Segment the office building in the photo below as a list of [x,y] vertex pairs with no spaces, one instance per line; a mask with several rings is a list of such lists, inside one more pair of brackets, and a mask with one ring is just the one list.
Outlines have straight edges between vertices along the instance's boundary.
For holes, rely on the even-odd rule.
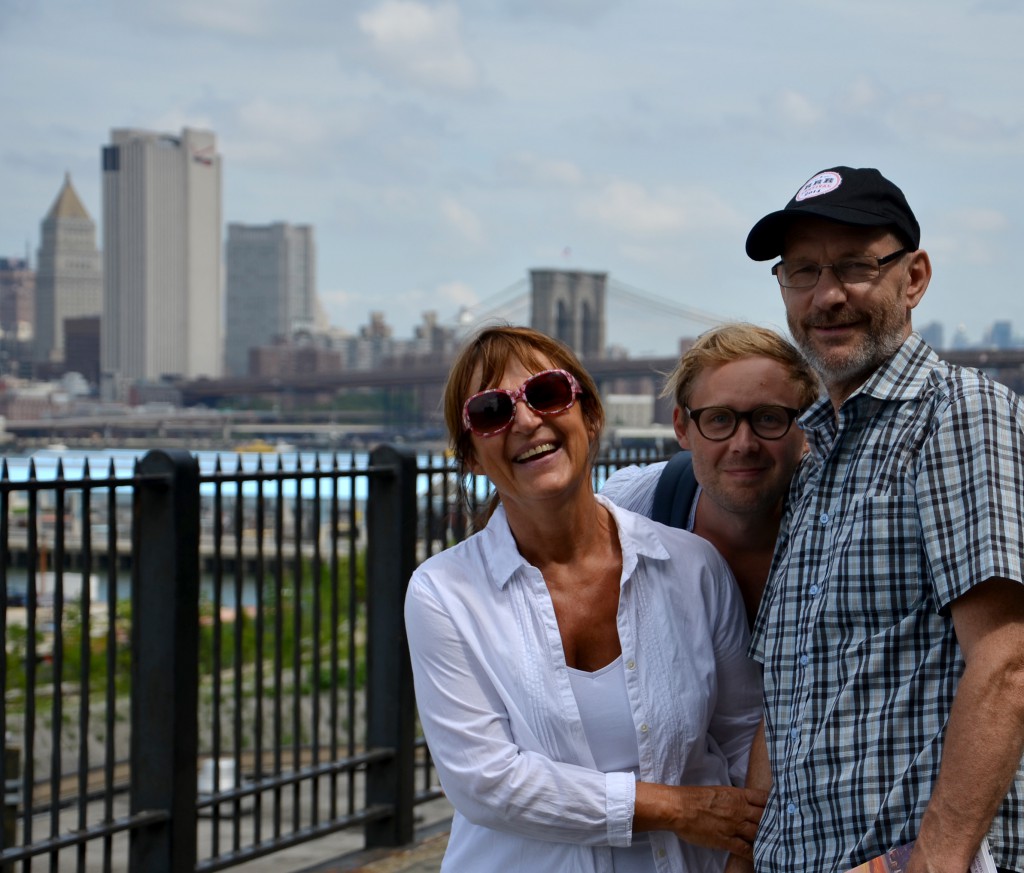
[[1009,349],[1014,348],[1016,344],[1012,327],[1012,321],[1005,319],[994,321],[986,333],[986,344],[992,348],[999,349]]
[[915,328],[925,342],[929,344],[934,350],[941,350],[945,348],[945,333],[943,323],[936,321],[932,321]]
[[218,377],[221,373],[223,359],[221,261],[221,162],[214,133],[186,128],[178,135],[131,129],[115,129],[102,153],[103,179],[104,301],[101,346],[101,362],[105,391],[119,394],[133,382],[178,378]]
[[101,320],[99,316],[84,316],[66,319],[64,324],[65,346],[64,371],[78,373],[91,385],[98,385],[100,374],[100,348]]
[[227,292],[226,306],[225,366],[230,376],[248,375],[251,349],[270,347],[313,329],[316,311],[316,281],[314,236],[312,226],[277,223],[261,226],[232,223],[228,226],[226,253]]
[[25,340],[31,337],[33,331],[36,273],[31,269],[27,258],[0,257],[0,335],[11,340]]
[[57,197],[41,224],[41,241],[38,253],[34,334],[34,359],[40,365],[51,365],[59,371],[65,358],[66,341],[65,324],[67,319],[100,315],[103,307],[103,292],[101,257],[96,244],[96,225],[81,201],[67,173]]

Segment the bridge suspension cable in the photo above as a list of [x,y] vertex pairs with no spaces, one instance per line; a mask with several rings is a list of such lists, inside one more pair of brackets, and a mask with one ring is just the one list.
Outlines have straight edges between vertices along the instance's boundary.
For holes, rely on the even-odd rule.
[[609,290],[616,299],[639,304],[651,311],[658,311],[700,324],[708,326],[716,326],[730,319],[684,305],[676,301],[655,295],[618,280],[609,279]]
[[522,278],[498,292],[471,306],[461,308],[455,319],[458,326],[462,328],[477,324],[491,318],[504,318],[514,323],[526,323],[528,318],[529,280]]

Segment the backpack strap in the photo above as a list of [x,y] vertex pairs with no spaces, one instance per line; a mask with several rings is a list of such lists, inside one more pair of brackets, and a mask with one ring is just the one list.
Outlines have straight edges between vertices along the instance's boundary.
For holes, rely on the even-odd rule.
[[692,457],[690,451],[680,451],[668,461],[659,478],[655,491],[651,516],[653,520],[678,528],[686,528],[692,504],[697,488],[697,483],[693,472]]

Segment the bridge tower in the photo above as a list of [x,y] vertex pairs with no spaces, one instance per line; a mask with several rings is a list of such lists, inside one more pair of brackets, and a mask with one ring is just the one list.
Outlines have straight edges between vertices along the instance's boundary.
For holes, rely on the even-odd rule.
[[531,287],[531,327],[565,342],[583,360],[603,359],[605,344],[605,310],[607,273],[548,269],[535,269],[530,271]]

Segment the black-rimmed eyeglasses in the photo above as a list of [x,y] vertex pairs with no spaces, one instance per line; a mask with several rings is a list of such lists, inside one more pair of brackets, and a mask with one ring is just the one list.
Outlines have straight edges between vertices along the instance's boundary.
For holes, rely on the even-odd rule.
[[723,441],[733,436],[742,420],[746,420],[755,435],[765,440],[776,440],[781,438],[789,431],[793,421],[802,412],[797,409],[776,405],[762,405],[748,411],[740,411],[724,406],[715,406],[696,409],[686,409],[701,435],[712,441]]
[[805,289],[814,287],[818,282],[823,269],[831,269],[838,282],[845,285],[862,284],[871,282],[878,278],[881,268],[907,253],[908,249],[904,247],[884,257],[860,256],[841,259],[832,264],[821,264],[805,261],[780,261],[770,269],[782,287],[793,289]]

